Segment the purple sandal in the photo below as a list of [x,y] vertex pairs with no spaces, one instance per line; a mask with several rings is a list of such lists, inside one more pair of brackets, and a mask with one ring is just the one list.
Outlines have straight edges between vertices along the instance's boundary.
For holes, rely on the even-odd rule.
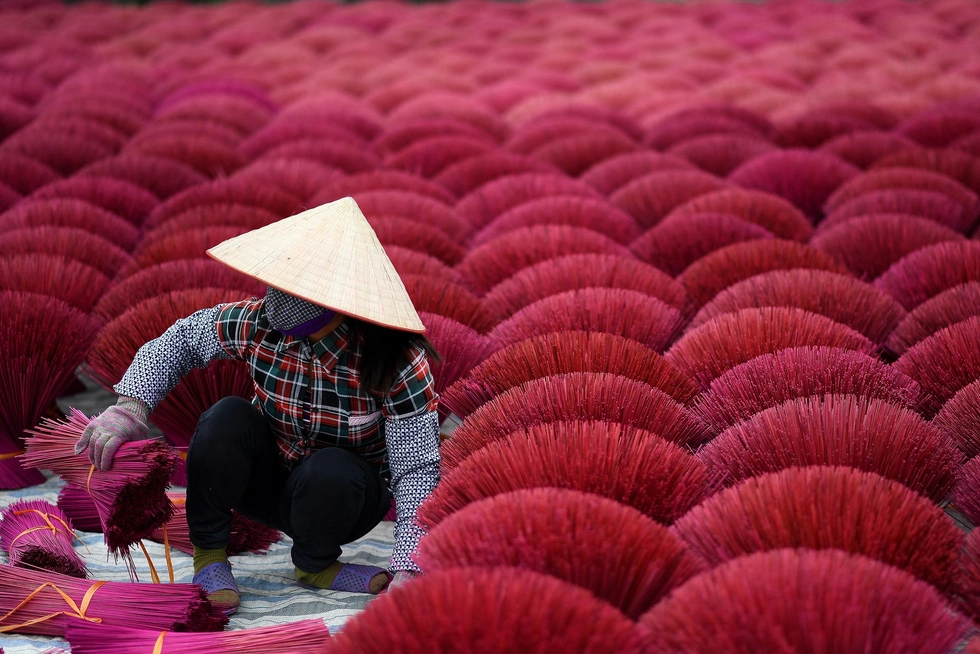
[[[240,597],[240,592],[231,570],[230,562],[216,562],[205,567],[194,575],[192,582],[201,587],[210,598],[213,593],[227,590],[234,591],[235,595]],[[227,616],[236,612],[240,603],[237,598],[232,602],[213,602],[216,607],[223,611]]]
[[382,573],[386,575],[389,584],[393,576],[383,569],[375,566],[346,563],[340,571],[328,590],[363,593],[371,594],[370,583],[373,578]]

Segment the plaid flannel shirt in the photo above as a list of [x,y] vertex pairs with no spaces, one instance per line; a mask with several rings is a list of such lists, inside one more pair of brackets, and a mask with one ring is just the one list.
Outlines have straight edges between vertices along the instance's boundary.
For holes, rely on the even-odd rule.
[[344,322],[330,334],[312,345],[305,340],[284,336],[269,325],[261,298],[207,308],[175,323],[162,336],[144,345],[114,390],[119,394],[139,398],[153,409],[189,370],[222,358],[242,359],[249,365],[256,393],[254,401],[267,419],[276,439],[283,464],[291,468],[322,447],[341,447],[356,453],[375,465],[390,482],[397,508],[396,542],[391,569],[419,570],[410,557],[423,533],[415,523],[416,509],[438,482],[438,420],[435,412],[438,400],[425,351],[412,352],[408,365],[400,372],[388,396],[376,397],[363,388],[360,379],[361,344]]

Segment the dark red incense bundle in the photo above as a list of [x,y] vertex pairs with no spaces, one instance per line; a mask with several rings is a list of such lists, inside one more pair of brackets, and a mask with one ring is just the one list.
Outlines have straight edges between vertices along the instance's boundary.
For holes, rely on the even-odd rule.
[[383,246],[398,245],[418,250],[434,256],[451,266],[455,266],[464,258],[466,250],[437,228],[408,218],[387,216],[372,216],[369,221],[379,240]]
[[755,126],[736,117],[710,112],[701,114],[686,112],[662,117],[647,128],[643,138],[644,145],[657,150],[666,150],[688,139],[708,134],[743,135],[766,138]]
[[857,167],[834,155],[827,152],[788,148],[764,154],[748,161],[731,172],[727,179],[732,184],[781,196],[799,209],[815,224],[823,218],[825,201],[836,189],[861,172]]
[[486,443],[444,474],[439,484],[419,509],[418,519],[423,528],[430,530],[450,515],[473,502],[514,490],[544,487],[564,488],[597,494],[633,507],[662,524],[671,523],[712,493],[716,486],[706,467],[686,450],[648,431],[614,423],[566,421],[537,424]]
[[962,204],[958,203],[947,195],[940,192],[914,189],[888,189],[865,193],[844,203],[828,214],[818,227],[817,232],[837,226],[859,217],[878,214],[895,214],[920,217],[960,234],[967,231],[971,223]]
[[86,453],[74,454],[74,447],[91,418],[73,408],[66,421],[42,420],[27,440],[27,451],[23,458],[24,465],[40,469],[49,469],[70,483],[87,491],[96,505],[108,549],[114,556],[123,558],[133,571],[128,547],[151,534],[172,518],[174,507],[165,492],[178,457],[173,448],[160,442],[149,440],[126,443],[117,451],[111,470],[97,472],[89,461]]
[[[619,142],[636,150],[637,142],[621,129],[606,122],[595,122],[581,116],[553,115],[538,116],[518,125],[502,146],[508,151],[523,154],[532,154],[553,143],[563,141],[571,136],[581,135],[593,139],[605,139]],[[576,178],[579,174],[566,171],[571,176]]]
[[560,256],[589,253],[621,256],[629,258],[634,257],[627,248],[596,230],[566,225],[540,225],[516,229],[470,250],[456,269],[468,285],[482,296],[495,286],[523,269],[546,260]]
[[193,227],[173,233],[159,239],[152,238],[140,244],[133,253],[131,261],[119,271],[119,276],[124,278],[136,273],[145,268],[171,261],[190,258],[207,258],[206,250],[223,241],[249,231],[246,226],[214,226],[216,227],[197,228]]
[[[976,154],[958,147],[960,143],[965,144],[976,138],[976,130],[955,140],[953,147],[931,148],[913,147],[894,152],[876,162],[875,168],[902,167],[918,168],[939,173],[955,179],[975,193],[980,193],[980,172],[977,168]],[[975,119],[975,108],[970,108],[971,119]]]
[[700,390],[682,373],[657,352],[625,337],[601,332],[563,331],[523,340],[493,353],[443,392],[440,403],[460,418],[464,418],[495,397],[523,383],[557,374],[578,372],[609,373],[641,381],[668,394],[679,403],[689,404]]
[[652,173],[670,170],[696,170],[696,167],[684,158],[675,154],[670,154],[648,151],[640,151],[618,155],[596,163],[578,178],[593,187],[605,197],[611,196],[614,192],[633,180]]
[[705,304],[721,291],[733,284],[758,274],[775,270],[802,269],[815,269],[846,274],[848,269],[828,255],[809,245],[787,240],[772,238],[738,243],[716,250],[691,264],[677,279],[684,285],[693,303],[699,307]]
[[819,107],[804,112],[787,120],[780,121],[776,126],[774,141],[783,147],[815,149],[834,137],[863,130],[874,129],[875,125],[861,117]]
[[637,257],[674,277],[680,274],[692,263],[717,250],[732,244],[758,239],[773,238],[772,234],[762,227],[732,215],[717,213],[701,213],[676,218],[669,216],[631,243],[630,248]]
[[[431,364],[436,390],[440,395],[443,391],[491,354],[497,347],[496,343],[484,335],[449,317],[420,311],[419,314],[426,328],[426,334],[441,356],[442,360]],[[440,412],[448,416],[446,408],[440,405]]]
[[0,514],[0,546],[8,556],[11,565],[40,570],[45,570],[83,579],[87,576],[85,564],[73,547],[75,536],[72,523],[61,509],[44,500],[18,500],[5,507]]
[[943,404],[942,408],[931,421],[935,426],[950,436],[961,450],[970,458],[980,455],[980,379],[963,387],[949,400]]
[[576,195],[593,199],[601,197],[592,187],[580,181],[568,177],[557,171],[553,173],[526,173],[507,175],[481,185],[460,199],[456,205],[456,211],[473,226],[474,230],[480,230],[505,211],[525,202],[547,196],[560,195]]
[[529,153],[534,158],[552,164],[570,176],[576,177],[597,163],[615,156],[641,150],[637,143],[626,135],[614,130],[606,132],[598,132],[594,128],[584,133],[570,133],[539,146]]
[[726,177],[737,168],[748,161],[777,149],[773,143],[755,135],[727,133],[729,134],[708,134],[687,139],[673,146],[666,152],[686,159],[707,173],[721,177]]
[[115,148],[100,141],[95,134],[85,134],[83,129],[74,134],[72,127],[79,126],[58,125],[57,121],[50,120],[42,122],[36,122],[4,140],[4,153],[19,154],[36,159],[62,176],[69,176],[85,166],[115,154]]
[[[670,530],[633,508],[597,495],[559,488],[535,488],[505,493],[472,503],[445,519],[423,538],[414,559],[427,574],[446,569],[473,567],[511,567],[545,573],[589,590],[618,608],[630,618],[636,619],[674,588],[701,571],[703,565]],[[635,557],[636,547],[643,547],[643,556]]]
[[70,626],[81,622],[169,631],[221,631],[228,622],[227,616],[209,601],[203,589],[193,584],[145,584],[81,579],[46,571],[38,571],[4,565],[0,570],[0,631],[63,637]]
[[980,360],[970,355],[980,347],[980,316],[973,316],[942,329],[910,348],[895,361],[894,366],[918,382],[934,401],[931,409],[936,410],[953,397],[961,389],[980,378]]
[[195,121],[161,121],[143,130],[127,143],[121,153],[168,158],[183,164],[210,178],[231,174],[246,164],[248,160],[235,148],[241,138],[233,129],[209,123],[203,123]]
[[278,158],[274,159],[261,159],[254,161],[235,173],[235,178],[247,180],[254,184],[271,183],[302,201],[307,202],[326,184],[340,176],[337,171],[319,163],[303,159],[294,160]]
[[5,151],[4,156],[0,164],[0,179],[22,196],[27,196],[43,186],[61,179],[61,175],[49,166],[29,155],[18,154],[12,151]]
[[[456,243],[466,242],[473,229],[464,216],[451,206],[426,195],[414,192],[397,190],[376,189],[357,192],[353,196],[365,216],[379,216],[400,217],[441,231],[447,238]],[[312,200],[314,206],[325,201],[332,201],[338,199],[320,191]]]
[[739,557],[688,581],[643,616],[639,621],[651,631],[654,651],[687,652],[773,652],[810,651],[817,642],[829,652],[881,651],[940,654],[953,650],[965,635],[970,623],[960,615],[949,610],[949,604],[936,589],[903,570],[866,557],[833,550],[782,549]]
[[[980,529],[974,528],[965,539],[964,545],[960,553],[958,568],[958,580],[956,592],[959,606],[965,614],[972,617],[975,622],[980,623]],[[980,639],[975,639],[970,643],[980,652]],[[974,651],[968,648],[967,652]]]
[[887,346],[890,351],[900,356],[910,348],[943,329],[974,316],[980,315],[980,282],[967,282],[944,291],[919,305],[912,311],[897,325],[888,338]]
[[851,276],[819,270],[796,269],[771,271],[741,281],[728,287],[703,306],[686,327],[686,331],[691,331],[719,316],[748,308],[775,307],[795,307],[820,315],[847,326],[858,332],[880,347],[902,319],[906,318],[906,311],[890,296],[869,283],[861,281]]
[[86,621],[74,621],[68,625],[65,636],[74,654],[136,654],[142,652],[152,652],[156,654],[186,654],[196,652],[220,652],[224,654],[250,654],[258,652],[265,654],[312,654],[324,651],[331,636],[322,619],[309,619],[264,627],[256,627],[216,633],[194,633],[131,627],[131,626],[97,624]]
[[729,485],[750,477],[795,466],[826,465],[842,465],[877,474],[900,483],[938,503],[953,489],[963,457],[951,439],[911,410],[882,400],[849,395],[828,395],[795,399],[759,412],[749,419],[727,429],[697,453],[710,469],[724,475]]
[[613,204],[635,218],[641,227],[648,229],[656,225],[674,209],[696,197],[723,189],[728,185],[724,180],[701,170],[669,170],[648,174],[630,181],[611,194],[609,198]]
[[584,331],[616,334],[638,342],[658,352],[664,351],[677,335],[685,319],[679,311],[654,297],[629,289],[597,287],[577,289],[550,296],[532,303],[498,324],[489,332],[489,336],[501,346],[507,346],[529,338],[562,331]]
[[259,207],[279,216],[288,216],[303,208],[302,203],[293,196],[270,183],[260,184],[252,184],[245,180],[232,177],[192,186],[170,197],[158,205],[143,225],[149,231],[162,225],[171,218],[195,207],[229,203],[242,204]]
[[0,240],[0,256],[15,256],[35,253],[63,257],[78,261],[95,269],[110,278],[115,277],[120,270],[131,261],[130,255],[124,250],[105,238],[90,231],[74,228],[50,226],[42,226],[21,229],[5,232]]
[[755,357],[728,370],[712,381],[707,391],[698,398],[691,409],[718,433],[766,409],[797,398],[830,394],[854,395],[869,398],[878,398],[917,411],[927,403],[927,396],[913,379],[877,358],[854,350],[823,346],[804,346],[783,349]]
[[429,197],[451,207],[455,202],[455,196],[448,192],[438,183],[401,171],[386,169],[379,169],[346,176],[334,180],[323,185],[316,191],[320,194],[336,198],[371,190],[401,190]]
[[165,199],[195,185],[205,182],[208,178],[191,167],[176,160],[164,157],[131,153],[123,153],[94,163],[77,172],[79,176],[95,175],[100,176],[109,176],[135,183],[145,188],[161,199]]
[[712,381],[728,370],[757,356],[792,347],[817,346],[844,348],[867,354],[873,354],[876,348],[872,342],[855,330],[829,318],[794,307],[764,307],[742,309],[732,313],[722,314],[686,333],[670,347],[664,356],[705,390]]
[[395,245],[385,246],[386,253],[400,275],[419,275],[431,277],[463,285],[464,281],[459,273],[438,259],[422,252]]
[[414,174],[430,180],[451,165],[470,157],[493,152],[497,146],[489,138],[463,135],[437,134],[418,139],[401,149],[386,156],[384,160],[385,167]]
[[809,244],[828,254],[847,267],[852,274],[860,279],[872,281],[879,277],[894,264],[907,255],[919,249],[938,243],[964,240],[962,235],[929,219],[905,214],[868,214],[819,230]]
[[448,317],[469,327],[482,334],[489,332],[497,322],[490,312],[484,307],[481,300],[459,283],[447,278],[425,275],[404,274],[401,278],[416,310]]
[[642,382],[617,375],[601,373],[565,373],[529,381],[507,390],[470,413],[442,448],[442,463],[444,471],[463,460],[468,454],[489,442],[503,438],[513,431],[542,423],[570,420],[607,421],[653,431],[663,438],[683,446],[694,447],[710,438],[709,428],[689,410],[666,393]]
[[376,136],[371,145],[378,152],[385,156],[390,156],[403,150],[421,141],[438,136],[463,136],[481,140],[487,143],[495,144],[495,140],[486,132],[473,125],[461,120],[445,117],[433,118],[403,119],[396,121],[386,120],[382,131]]
[[875,281],[875,285],[891,295],[909,311],[944,291],[961,284],[980,280],[980,241],[948,241],[921,248],[909,254],[894,264]]
[[640,292],[659,299],[686,315],[690,308],[686,292],[681,284],[672,278],[664,271],[641,261],[613,254],[573,254],[564,256],[558,256],[524,268],[494,286],[482,299],[483,306],[499,321],[508,318],[534,302],[562,292],[593,287],[620,288]]
[[905,570],[946,593],[953,589],[957,576],[956,563],[965,536],[957,525],[938,505],[900,484],[876,474],[845,467],[812,466],[801,468],[792,468],[747,479],[709,498],[673,524],[673,531],[699,556],[712,567],[743,555],[780,548],[838,549],[872,558]]
[[468,157],[445,167],[431,180],[456,197],[462,197],[483,185],[505,176],[532,173],[542,173],[555,172],[552,166],[529,156],[514,154],[498,149],[485,154]]
[[85,230],[103,237],[124,250],[131,251],[140,239],[139,229],[127,220],[111,212],[83,200],[72,198],[56,198],[42,199],[26,198],[0,216],[0,233],[26,228],[34,228],[42,226],[65,227]]
[[973,216],[975,220],[980,203],[976,194],[958,181],[944,174],[921,168],[894,166],[896,167],[878,168],[863,172],[839,187],[826,201],[826,210],[830,213],[847,202],[866,193],[888,189],[910,189],[932,191],[942,193],[962,206],[966,216]]
[[473,236],[469,247],[474,247],[520,228],[541,224],[563,224],[588,228],[598,231],[626,246],[641,234],[641,229],[632,216],[618,209],[607,200],[586,198],[573,195],[555,195],[522,203],[500,214],[481,230]]
[[251,230],[265,226],[281,218],[267,209],[252,205],[228,202],[194,206],[174,214],[161,224],[144,232],[137,250],[143,250],[186,230],[225,227],[244,227]]
[[[265,553],[271,544],[279,541],[283,535],[278,531],[260,524],[233,511],[231,533],[226,549],[229,556],[249,552],[259,554]],[[73,525],[84,531],[101,533],[102,527],[97,508],[92,498],[84,489],[70,483],[64,485],[58,496],[58,506],[72,521]],[[167,494],[174,506],[173,516],[165,525],[154,530],[147,540],[163,543],[189,554],[193,554],[193,546],[190,540],[186,517],[186,493],[168,490]]]
[[668,218],[688,217],[706,213],[732,215],[757,225],[781,239],[807,242],[813,234],[813,227],[805,215],[790,202],[777,195],[761,191],[736,187],[721,190],[699,196],[679,206],[669,214]]
[[640,654],[647,651],[649,637],[646,631],[609,604],[583,589],[545,574],[511,568],[467,568],[442,571],[423,576],[401,589],[382,595],[345,623],[343,629],[331,638],[324,651],[328,654],[349,654],[386,651],[490,654],[494,652],[517,652],[539,654],[562,651]]
[[34,252],[10,256],[0,255],[0,291],[18,291],[54,297],[84,312],[89,312],[109,286],[110,278],[101,271],[80,261],[61,255],[46,254]]
[[85,201],[120,216],[138,227],[159,203],[159,199],[153,193],[136,183],[106,175],[78,175],[47,185],[30,196],[36,199],[59,198],[74,198]]
[[980,457],[973,457],[961,468],[958,480],[950,495],[950,500],[955,507],[968,518],[975,525],[980,525]]
[[3,390],[0,402],[0,489],[23,488],[44,482],[44,477],[39,471],[23,468],[15,457],[23,453],[25,431],[38,423],[44,413],[75,378],[75,374],[99,328],[99,321],[83,311],[50,296],[17,291],[0,291],[0,303],[4,308],[4,318],[0,323],[0,385]]

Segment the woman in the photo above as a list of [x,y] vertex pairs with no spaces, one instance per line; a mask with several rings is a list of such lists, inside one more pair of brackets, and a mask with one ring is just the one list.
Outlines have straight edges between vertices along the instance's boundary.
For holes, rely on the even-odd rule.
[[[230,532],[232,510],[287,533],[293,540],[291,554],[296,579],[305,586],[376,594],[419,573],[411,557],[423,532],[415,523],[416,509],[438,482],[439,448],[438,400],[428,362],[437,356],[402,283],[375,234],[352,198],[343,198],[225,241],[207,252],[210,256],[269,285],[266,297],[207,308],[176,322],[164,334],[143,346],[114,390],[120,395],[119,402],[92,420],[76,446],[77,453],[86,450],[97,469],[109,469],[115,452],[125,442],[147,438],[147,416],[191,369],[225,357],[247,362],[254,382],[255,399],[224,398],[202,415],[187,452],[187,518],[194,549],[194,581],[230,614],[238,608],[240,597],[225,550]],[[339,562],[342,545],[360,538],[377,525],[390,508],[393,496],[396,508],[395,544],[388,569]]]

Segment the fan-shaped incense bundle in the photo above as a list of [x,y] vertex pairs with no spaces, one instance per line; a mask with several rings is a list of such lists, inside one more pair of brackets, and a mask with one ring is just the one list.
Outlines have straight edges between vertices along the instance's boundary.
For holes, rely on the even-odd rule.
[[[597,495],[559,488],[535,488],[506,493],[472,503],[448,517],[422,539],[415,560],[427,574],[446,569],[474,566],[506,566],[546,573],[590,590],[635,619],[675,587],[702,570],[703,566],[669,530],[633,508]],[[643,556],[634,555],[639,548]]]
[[931,396],[936,406],[940,407],[964,387],[980,378],[980,360],[972,355],[980,345],[980,315],[973,316],[942,329],[921,341],[909,349],[893,364],[896,368],[917,381]]
[[64,636],[68,627],[81,621],[106,625],[134,627],[158,630],[196,631],[221,631],[229,619],[222,611],[211,604],[202,588],[194,584],[144,584],[81,579],[46,571],[37,571],[6,565],[0,567],[0,631],[43,635]]
[[729,428],[699,451],[697,456],[712,469],[727,475],[727,483],[732,484],[752,476],[796,466],[819,465],[843,465],[878,474],[898,482],[937,502],[945,498],[954,484],[963,458],[951,439],[909,409],[878,399],[871,399],[850,395],[828,395],[791,400],[758,413],[750,419]]
[[965,464],[960,471],[959,478],[950,495],[951,503],[976,525],[980,525],[980,457],[974,457]]
[[0,546],[8,555],[10,564],[27,568],[47,570],[79,578],[86,577],[85,563],[73,548],[75,536],[71,522],[62,510],[46,501],[37,499],[17,501],[7,506],[0,514]]
[[877,358],[864,353],[843,348],[820,346],[804,346],[783,349],[755,357],[730,369],[712,381],[708,390],[699,397],[692,409],[718,433],[731,426],[749,418],[761,411],[792,399],[828,394],[843,394],[882,399],[916,411],[926,404],[927,396],[913,379]]
[[980,455],[980,380],[971,383],[961,389],[949,400],[945,403],[940,411],[932,420],[932,424],[952,437],[960,449],[970,458]]
[[750,478],[709,498],[674,523],[673,529],[696,554],[713,566],[743,555],[785,547],[817,549],[834,548],[870,557],[903,569],[946,592],[952,589],[956,578],[956,562],[964,536],[954,521],[937,505],[900,484],[876,474],[847,467],[811,466],[784,470]]
[[731,653],[812,651],[814,643],[821,643],[826,652],[916,652],[920,654],[941,654],[953,650],[965,634],[969,623],[960,615],[949,610],[948,602],[931,586],[900,569],[866,557],[833,550],[783,549],[740,557],[688,581],[643,616],[640,621],[651,630],[654,652],[724,652]]
[[[980,621],[980,529],[974,528],[966,538],[960,554],[958,569],[957,592],[958,602],[966,614],[972,616],[975,621]],[[975,643],[980,646],[979,638]]]
[[540,487],[558,487],[598,494],[633,507],[661,523],[669,524],[712,493],[716,486],[705,466],[687,451],[649,431],[618,424],[569,420],[535,425],[487,443],[445,474],[437,487],[419,507],[418,519],[423,528],[430,529],[456,511],[475,501],[515,490]]
[[939,331],[971,317],[980,315],[980,282],[967,282],[953,287],[938,294],[918,306],[905,317],[894,329],[890,335],[886,344],[889,350],[899,356],[918,343]]
[[136,652],[151,652],[155,654],[187,654],[219,652],[223,654],[311,654],[323,652],[328,645],[329,631],[321,619],[308,619],[276,625],[215,633],[195,633],[154,630],[118,625],[107,626],[84,621],[74,621],[68,625],[65,636],[69,643],[73,654],[132,654]]
[[148,536],[172,518],[174,507],[165,492],[178,456],[173,448],[161,442],[149,440],[126,443],[118,450],[110,470],[98,471],[91,464],[86,453],[74,454],[74,446],[91,419],[73,407],[66,421],[43,419],[35,429],[30,431],[24,461],[25,466],[52,470],[66,481],[86,490],[96,504],[106,544],[112,554],[125,559],[133,572],[129,546]]
[[332,637],[328,651],[332,654],[356,654],[387,651],[414,652],[443,652],[447,654],[489,654],[503,652],[521,652],[525,654],[543,654],[551,652],[616,652],[620,654],[637,654],[648,651],[646,632],[609,604],[582,588],[541,573],[502,567],[498,568],[459,568],[426,575],[369,603],[365,610],[348,621],[340,632]]

